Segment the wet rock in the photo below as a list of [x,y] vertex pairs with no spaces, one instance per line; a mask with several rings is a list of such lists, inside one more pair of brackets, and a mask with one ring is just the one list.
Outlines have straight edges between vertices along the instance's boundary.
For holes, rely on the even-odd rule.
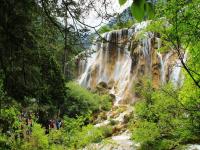
[[120,124],[118,125],[116,125],[113,129],[113,134],[116,134],[123,131],[124,127],[124,125]]
[[107,89],[108,87],[107,83],[103,82],[101,82],[97,85],[103,88]]
[[105,94],[109,93],[108,87],[107,83],[103,82],[100,82],[96,87],[96,91],[101,94]]
[[116,111],[112,111],[111,116],[110,114],[110,118],[115,118],[118,117],[116,116],[120,114]]
[[130,114],[125,114],[124,117],[123,123],[126,124],[129,122],[130,118]]
[[115,81],[114,80],[110,80],[108,84],[108,89],[110,89],[110,91],[113,87],[115,83]]
[[99,115],[99,119],[102,120],[106,120],[107,119],[107,115],[106,112],[101,112]]

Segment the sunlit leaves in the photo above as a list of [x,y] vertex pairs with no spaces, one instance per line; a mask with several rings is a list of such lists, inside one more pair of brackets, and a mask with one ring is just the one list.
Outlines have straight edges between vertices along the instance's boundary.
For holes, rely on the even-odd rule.
[[[132,14],[135,18],[136,20],[141,21],[144,19],[149,19],[153,18],[154,14],[154,6],[153,1],[141,0],[134,0],[130,8]],[[119,4],[122,5],[123,5],[128,1],[126,0],[119,0]]]
[[158,127],[157,127],[156,123],[153,123],[145,121],[140,121],[142,122],[137,122],[136,126],[138,127],[134,129],[133,130],[132,134],[133,133],[132,137],[135,141],[140,142],[142,141],[143,142],[153,141],[160,136],[160,132]]
[[154,9],[153,3],[147,2],[146,3],[146,11],[149,19],[152,19],[154,16],[154,12],[155,14]]
[[141,21],[144,19],[149,19],[153,18],[154,14],[154,8],[153,3],[145,0],[136,0],[132,3],[131,8],[132,15],[135,17],[136,20]]
[[119,0],[119,4],[121,5],[123,5],[128,1],[126,0]]
[[135,20],[141,21],[142,21],[142,20],[144,17],[145,13],[144,8],[145,0],[141,0],[140,2],[140,0],[136,0],[136,2],[135,0],[133,4],[132,2],[131,11],[132,15],[137,19]]

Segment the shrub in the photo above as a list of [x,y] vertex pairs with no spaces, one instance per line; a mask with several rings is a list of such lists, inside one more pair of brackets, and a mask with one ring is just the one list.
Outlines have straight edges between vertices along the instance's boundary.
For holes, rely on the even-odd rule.
[[133,140],[141,143],[141,149],[153,149],[157,150],[172,149],[181,149],[183,144],[192,142],[199,141],[199,135],[197,135],[199,132],[199,119],[193,119],[195,118],[199,118],[199,113],[194,112],[199,109],[197,107],[199,103],[199,94],[200,90],[196,88],[191,85],[187,85],[188,80],[186,80],[183,87],[179,89],[174,88],[171,84],[168,84],[160,88],[162,89],[153,90],[148,86],[141,89],[141,96],[142,100],[136,103],[135,108],[133,119],[130,124],[130,128],[132,131],[132,136]]
[[101,35],[102,34],[106,32],[108,32],[112,30],[108,25],[105,25],[101,27],[100,28],[98,31]]
[[99,128],[102,132],[105,139],[106,138],[112,136],[113,128],[114,127],[108,125],[106,126],[99,127]]
[[94,126],[89,124],[89,125],[86,126],[81,129],[83,130],[79,133],[77,137],[80,139],[83,139],[80,141],[79,139],[79,145],[82,147],[90,143],[95,143],[100,142],[103,138],[103,134],[102,130],[101,130],[98,128],[94,127]]
[[67,90],[67,99],[65,100],[65,104],[63,108],[66,109],[66,114],[71,117],[75,117],[77,115],[82,115],[86,114],[90,111],[95,112],[93,111],[97,111],[99,106],[98,105],[98,101],[99,103],[100,99],[94,98],[94,94],[93,94],[87,90],[76,83],[74,82],[69,82],[66,84]]
[[119,123],[119,121],[112,119],[110,119],[110,125],[114,126],[115,125]]
[[111,100],[110,96],[106,95],[103,95],[101,96],[97,94],[95,94],[82,87],[76,83],[74,82],[68,82],[66,85],[67,89],[67,93],[68,93],[66,101],[65,99],[65,104],[63,108],[66,109],[65,111],[68,116],[73,117],[77,116],[78,115],[82,115],[86,114],[91,111],[92,112],[97,112],[100,110],[109,110],[112,106]]
[[102,109],[102,110],[109,111],[112,107],[112,99],[110,95],[104,95],[100,96],[101,98],[100,104]]
[[133,139],[137,142],[142,142],[140,141],[146,142],[153,141],[157,139],[158,137],[159,139],[160,134],[159,130],[156,124],[154,123],[149,122],[145,121],[140,121],[142,122],[138,122],[135,126],[137,126],[137,128],[134,128],[132,134]]
[[35,122],[32,128],[32,132],[30,136],[31,137],[26,137],[24,144],[21,147],[21,149],[27,150],[28,149],[36,150],[41,149],[39,150],[44,150],[48,149],[49,145],[49,143],[47,135],[45,135],[45,130],[42,128],[40,127],[42,126],[36,123]]

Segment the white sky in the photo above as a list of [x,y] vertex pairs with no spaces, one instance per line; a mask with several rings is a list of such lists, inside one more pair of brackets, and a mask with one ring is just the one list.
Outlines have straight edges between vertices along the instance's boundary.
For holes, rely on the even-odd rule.
[[[133,0],[127,0],[127,2],[122,6],[119,5],[118,0],[94,0],[94,7],[97,11],[98,12],[104,12],[105,14],[105,5],[101,4],[105,1],[107,2],[105,3],[111,3],[108,5],[106,5],[106,9],[108,14],[120,13],[129,6],[131,5]],[[90,9],[90,13],[89,11],[88,14],[83,14],[83,16],[86,16],[84,20],[80,20],[83,22],[88,25],[93,26],[93,27],[99,25],[102,21],[102,19],[100,16],[99,19],[97,13],[93,10]],[[109,21],[104,19],[103,18],[103,23],[101,25],[101,26],[107,23]],[[63,19],[58,17],[58,18],[64,25],[64,21]],[[74,0],[78,3],[84,2],[81,0]],[[88,4],[86,3],[91,1],[92,0],[84,0],[85,3],[83,4]],[[72,19],[68,19],[68,23],[69,22],[73,23]],[[99,26],[95,28],[97,29],[101,27]],[[59,0],[60,4],[62,0]]]
[[[118,0],[109,0],[111,3],[111,5],[107,6],[107,12],[110,14],[116,13],[120,13],[129,6],[131,5],[132,1],[133,0],[128,0],[127,3],[122,6],[119,5]],[[97,18],[97,13],[96,15],[95,11],[91,11],[86,19],[84,20],[86,24],[90,25],[91,26],[96,26],[100,23],[101,23],[102,18],[101,20],[101,18]],[[103,0],[96,0],[98,1],[96,5],[97,9],[104,11],[105,10],[103,6],[102,8],[101,5]],[[102,22],[106,23],[109,21],[105,20]]]

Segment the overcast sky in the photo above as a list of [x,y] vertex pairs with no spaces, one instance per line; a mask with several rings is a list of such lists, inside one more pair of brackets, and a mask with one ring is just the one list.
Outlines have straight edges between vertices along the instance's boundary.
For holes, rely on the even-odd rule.
[[[120,13],[129,6],[131,5],[132,1],[133,0],[127,0],[127,2],[122,6],[119,5],[118,0],[106,0],[107,1],[105,2],[110,4],[106,5],[106,10],[108,14]],[[84,17],[85,15],[85,19],[81,21],[88,25],[93,26],[93,27],[99,25],[102,21],[102,19],[100,16],[99,19],[97,13],[93,10],[90,9],[90,13],[89,11],[88,14],[83,14]],[[102,4],[105,0],[94,0],[95,10],[97,10],[97,12],[104,12],[105,14],[105,5]],[[101,26],[107,23],[109,21],[104,19],[103,18],[103,23],[101,25]],[[58,16],[59,21],[64,24],[64,22],[63,18],[59,18]],[[69,22],[73,23],[72,19],[68,19],[68,23]],[[79,3],[83,1],[80,0],[74,0]],[[91,1],[89,0],[85,0],[84,2],[86,1],[84,4],[87,4],[87,1]],[[95,28],[97,29],[101,27],[99,26]],[[60,4],[62,0],[59,0]]]
[[[111,5],[107,6],[107,12],[111,14],[116,13],[120,13],[129,6],[131,5],[132,1],[133,0],[128,0],[126,4],[122,6],[119,5],[118,0],[109,0],[111,1]],[[101,19],[99,18],[97,18],[97,14],[93,11],[92,11],[88,14],[90,15],[86,18],[88,19],[85,19],[85,23],[90,24],[88,25],[94,26],[98,25],[101,21]],[[100,2],[96,4],[98,9],[103,9],[104,11],[104,8],[100,6],[102,1],[104,0],[96,0]],[[108,20],[104,20],[105,24],[107,21]]]

